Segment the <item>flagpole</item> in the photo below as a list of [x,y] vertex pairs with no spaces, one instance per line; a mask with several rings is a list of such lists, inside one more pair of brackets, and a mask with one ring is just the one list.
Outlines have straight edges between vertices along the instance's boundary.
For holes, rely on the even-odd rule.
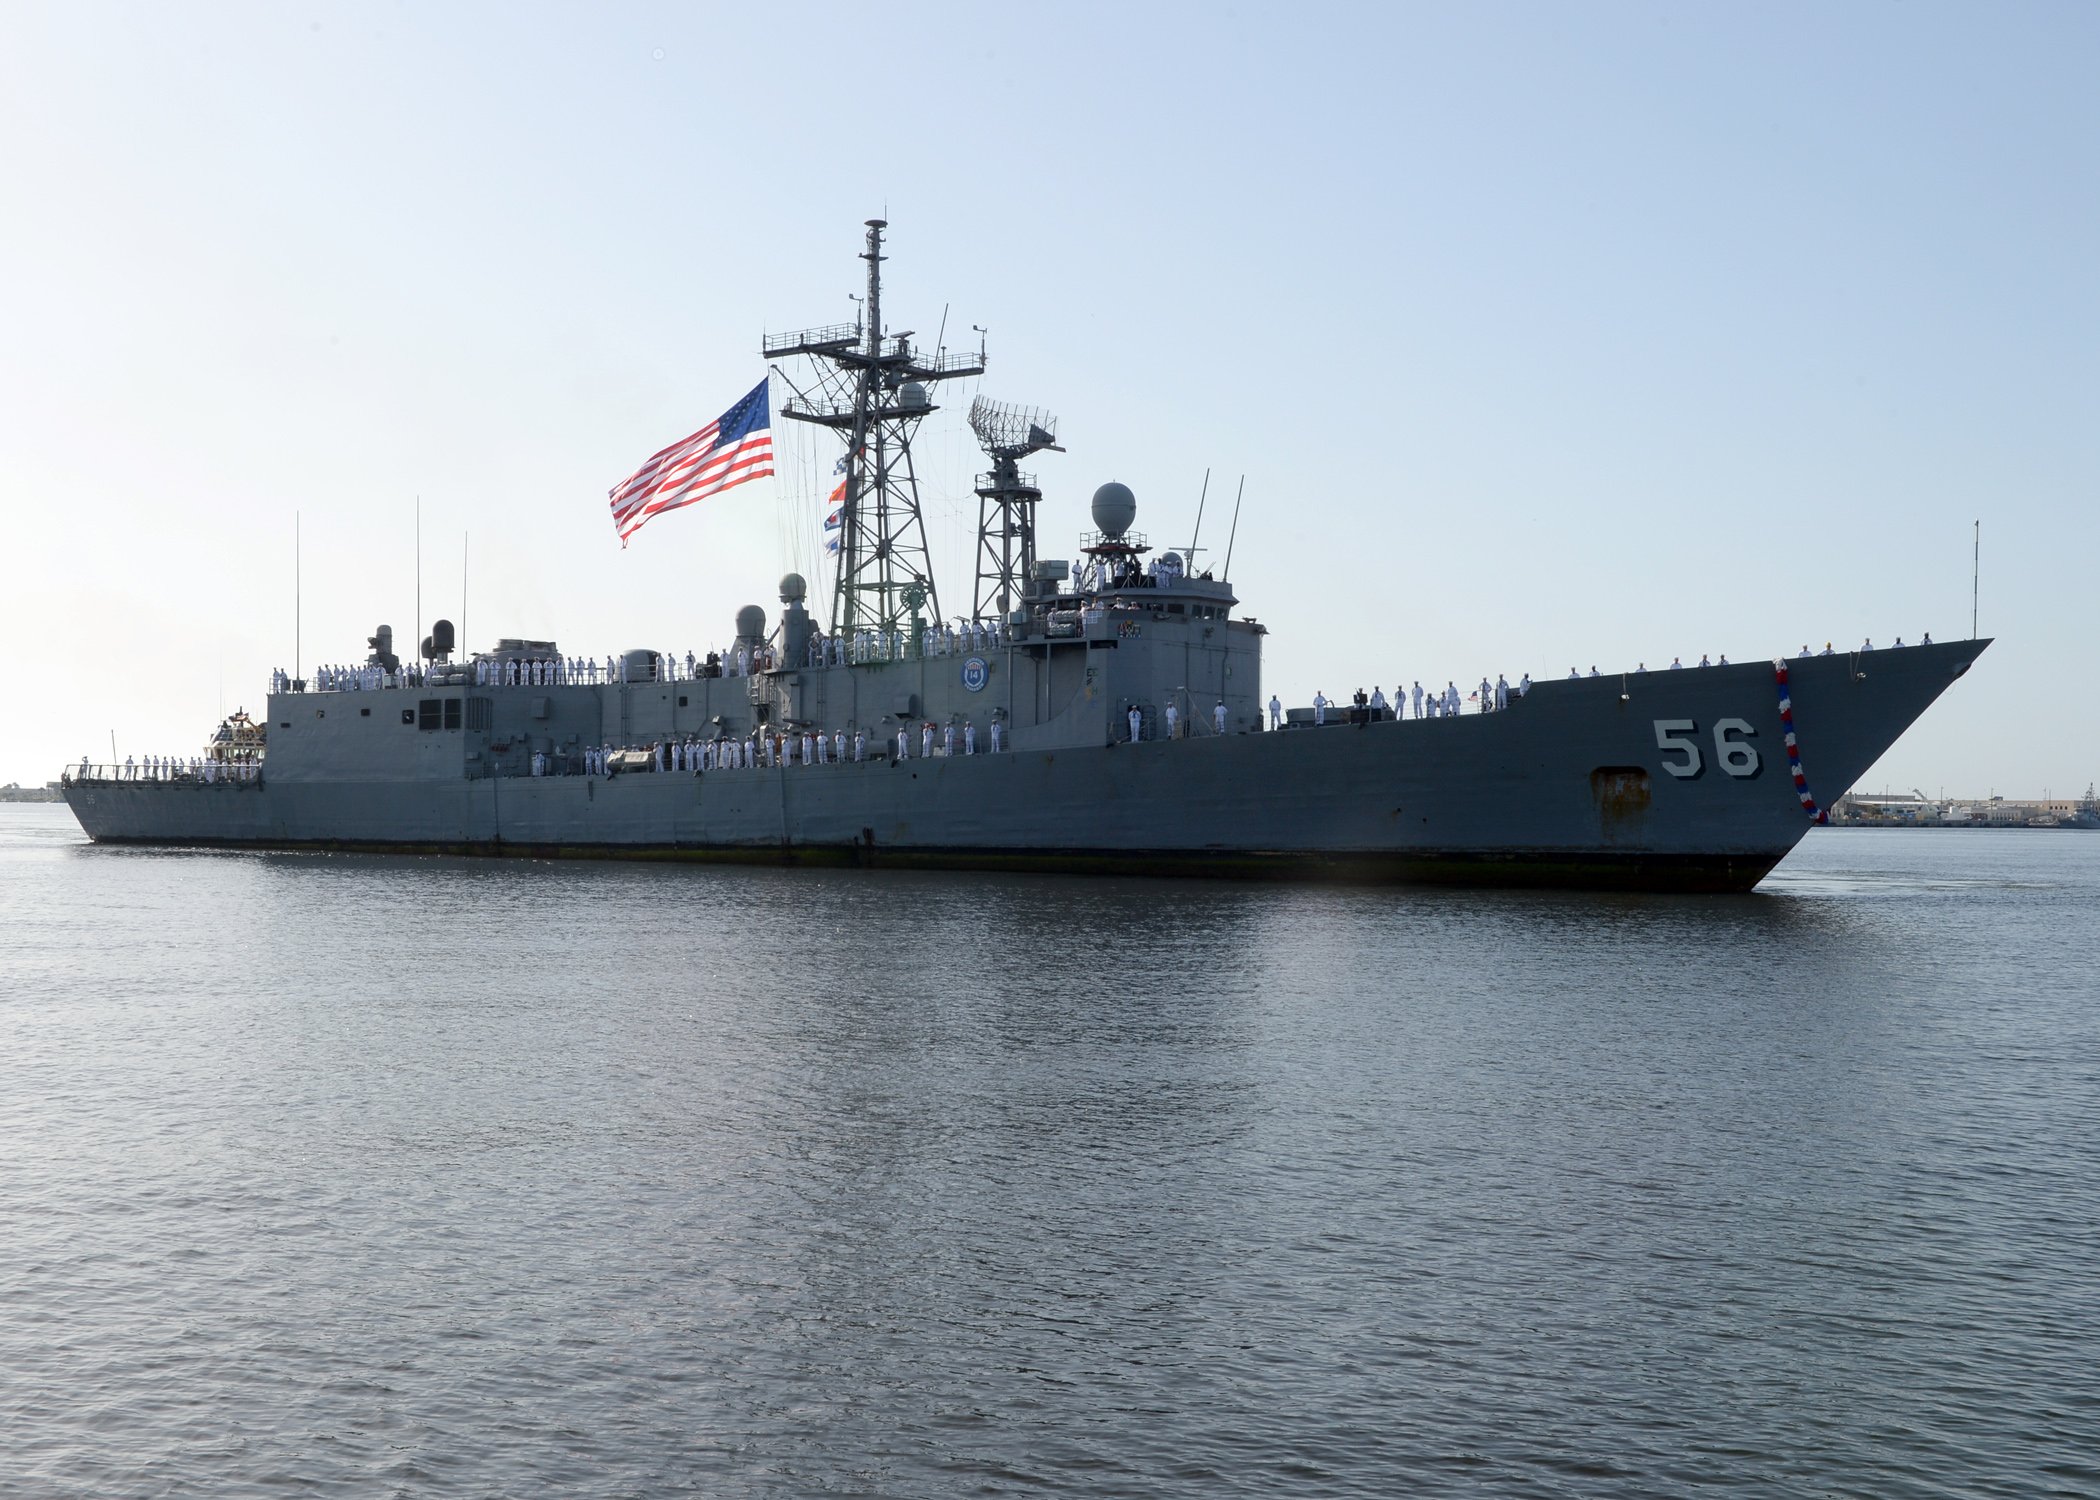
[[415,502],[415,611],[416,621],[411,653],[412,660],[420,660],[422,636],[421,630],[420,565],[420,497],[418,493]]
[[295,662],[294,681],[300,681],[303,676],[303,599],[301,581],[300,513],[295,510]]
[[458,649],[463,659],[467,652],[466,638],[468,558],[470,533],[463,530],[462,557],[462,587]]
[[1974,539],[1972,557],[1972,623],[1971,640],[1978,639],[1978,609],[1980,574],[1980,517],[1974,524]]

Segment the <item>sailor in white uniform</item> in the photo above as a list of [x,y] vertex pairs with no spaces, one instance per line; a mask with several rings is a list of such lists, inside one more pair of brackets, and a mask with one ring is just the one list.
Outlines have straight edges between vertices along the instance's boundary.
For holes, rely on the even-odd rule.
[[1222,737],[1227,731],[1227,709],[1224,701],[1219,699],[1214,709],[1214,721],[1216,733]]
[[1509,688],[1505,674],[1498,674],[1495,687],[1494,706],[1498,711],[1508,708]]
[[1374,717],[1387,710],[1388,704],[1381,687],[1375,685],[1369,703]]
[[963,730],[964,756],[974,756],[976,752],[976,741],[974,721],[966,721]]
[[1412,685],[1412,702],[1414,717],[1419,720],[1424,717],[1424,691],[1417,679]]
[[1142,718],[1141,711],[1133,705],[1127,712],[1127,720],[1130,742],[1137,743],[1141,735]]
[[1274,730],[1281,728],[1283,717],[1283,709],[1279,697],[1273,695],[1269,703],[1270,728]]
[[1313,703],[1316,725],[1324,725],[1329,701],[1325,697],[1323,692],[1317,690]]
[[1176,704],[1169,702],[1166,706],[1164,712],[1166,732],[1166,737],[1171,740],[1177,737],[1178,709]]

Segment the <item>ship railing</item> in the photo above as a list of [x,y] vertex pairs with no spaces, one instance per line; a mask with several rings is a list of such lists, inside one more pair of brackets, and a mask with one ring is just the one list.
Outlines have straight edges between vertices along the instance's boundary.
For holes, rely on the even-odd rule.
[[[913,651],[911,637],[908,631],[872,631],[848,641],[847,660],[854,665],[882,664],[920,659],[918,654]],[[933,654],[930,648],[924,655]]]
[[762,356],[769,359],[790,357],[800,354],[826,352],[850,347],[862,341],[864,330],[857,324],[839,324],[766,336],[762,340]]
[[783,409],[786,414],[799,419],[827,425],[847,425],[853,421],[855,413],[852,403],[818,400],[797,395],[790,398]]
[[947,378],[982,373],[984,365],[980,356],[974,353],[950,353],[944,351],[929,355],[919,351],[908,354],[908,373],[935,378]]
[[164,766],[155,770],[135,761],[128,765],[105,763],[74,763],[64,768],[59,780],[61,785],[104,785],[109,784],[159,786],[259,786],[264,778],[261,762],[206,762],[201,766]]
[[975,479],[975,492],[981,495],[1014,494],[1033,494],[1039,496],[1041,492],[1037,474],[1017,471],[1011,484],[1004,483],[996,472],[979,473]]
[[1126,531],[1116,536],[1101,532],[1082,533],[1080,547],[1082,551],[1115,554],[1148,551],[1150,547],[1145,533]]

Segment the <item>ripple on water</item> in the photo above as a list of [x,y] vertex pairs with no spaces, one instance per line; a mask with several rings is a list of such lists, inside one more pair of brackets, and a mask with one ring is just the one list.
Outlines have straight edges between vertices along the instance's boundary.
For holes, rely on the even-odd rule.
[[2090,1239],[2100,1195],[2100,1090],[2094,1075],[2100,838],[1816,832],[1753,897],[1709,900],[90,850],[59,809],[0,809],[0,1422],[10,1439],[3,1491],[50,1497],[173,1493],[1462,1494],[2024,1495],[2100,1491],[2100,1419],[2087,1370],[2100,1316]]

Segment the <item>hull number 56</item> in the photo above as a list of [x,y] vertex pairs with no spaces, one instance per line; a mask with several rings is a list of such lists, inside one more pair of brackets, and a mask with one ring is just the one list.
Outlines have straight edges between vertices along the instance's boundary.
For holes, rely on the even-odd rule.
[[[1664,719],[1654,721],[1656,745],[1667,753],[1661,762],[1663,769],[1679,779],[1697,779],[1705,769],[1696,721],[1688,719]],[[1743,779],[1756,777],[1761,769],[1761,759],[1756,748],[1746,741],[1757,733],[1753,726],[1741,718],[1724,718],[1714,723],[1711,734],[1714,760],[1728,776]]]

